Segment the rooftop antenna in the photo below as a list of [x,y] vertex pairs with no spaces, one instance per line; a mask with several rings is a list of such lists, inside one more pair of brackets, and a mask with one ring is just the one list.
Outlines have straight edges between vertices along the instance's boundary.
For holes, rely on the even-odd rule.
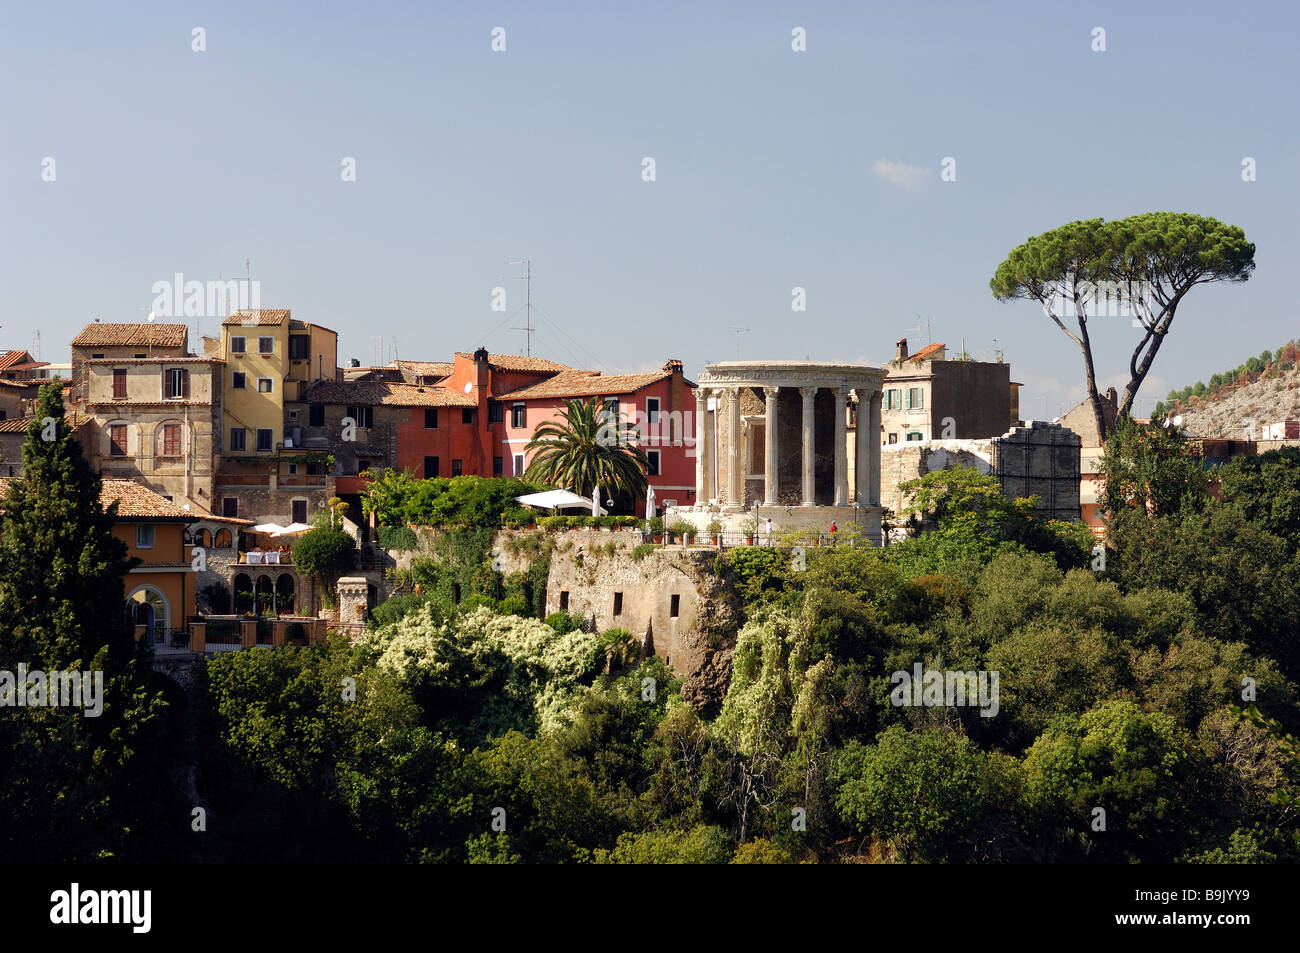
[[531,335],[533,331],[531,324],[531,263],[529,259],[510,260],[507,264],[517,264],[522,263],[526,265],[526,274],[522,280],[526,280],[526,322],[524,328],[510,328],[514,330],[524,330],[526,334],[526,356],[531,356]]
[[737,327],[729,327],[728,330],[735,332],[737,336],[736,345],[736,357],[738,361],[740,358],[740,350],[741,334],[750,332],[752,329]]
[[35,354],[34,355],[36,361],[40,361],[41,333],[39,329],[33,333],[33,346]]

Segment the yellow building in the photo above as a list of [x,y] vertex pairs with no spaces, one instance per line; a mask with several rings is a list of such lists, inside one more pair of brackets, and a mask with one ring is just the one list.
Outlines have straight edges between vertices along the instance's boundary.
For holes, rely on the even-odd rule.
[[288,309],[237,311],[223,322],[220,355],[225,361],[223,431],[220,449],[216,513],[229,517],[267,519],[287,522],[319,507],[329,489],[324,455],[303,452],[300,434],[307,424],[308,408],[302,397],[314,381],[337,379],[337,334],[331,329],[292,319]]

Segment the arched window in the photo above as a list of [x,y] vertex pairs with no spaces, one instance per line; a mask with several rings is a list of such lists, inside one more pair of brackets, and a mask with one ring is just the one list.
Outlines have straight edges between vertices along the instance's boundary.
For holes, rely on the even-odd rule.
[[275,609],[275,593],[274,584],[270,576],[262,575],[256,579],[256,602],[258,614],[268,612],[273,613]]
[[214,548],[222,549],[223,548],[230,548],[232,544],[232,538],[231,533],[228,529],[222,528],[217,531],[213,544]]
[[178,421],[167,421],[157,426],[155,433],[155,456],[159,458],[179,458],[183,456],[183,433],[182,424]]
[[204,548],[211,548],[212,544],[212,537],[210,531],[205,528],[200,528],[195,537],[195,545]]

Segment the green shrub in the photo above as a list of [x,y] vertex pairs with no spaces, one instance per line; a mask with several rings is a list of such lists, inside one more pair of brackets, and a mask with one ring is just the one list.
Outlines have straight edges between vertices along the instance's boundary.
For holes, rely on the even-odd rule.
[[649,518],[650,533],[653,535],[663,535],[665,528],[665,524],[663,518],[659,516]]
[[502,599],[497,606],[498,613],[505,615],[510,615],[522,617],[529,617],[528,605],[527,601],[521,597],[513,596]]
[[644,543],[636,546],[631,552],[631,558],[635,561],[640,561],[659,547],[652,543]]
[[383,549],[391,551],[407,551],[416,549],[418,544],[417,534],[408,526],[379,526],[377,530],[377,539],[379,544]]
[[544,623],[554,630],[557,635],[564,635],[583,628],[584,620],[576,613],[557,611],[547,616]]

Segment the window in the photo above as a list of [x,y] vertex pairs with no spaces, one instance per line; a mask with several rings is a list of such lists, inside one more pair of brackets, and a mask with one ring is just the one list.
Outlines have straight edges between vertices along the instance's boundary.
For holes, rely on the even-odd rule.
[[475,418],[475,410],[472,408],[462,408],[462,423],[466,425],[473,425]]
[[656,476],[660,475],[660,451],[656,450],[647,451],[648,463],[647,475],[652,476]]
[[179,423],[166,423],[161,426],[157,432],[156,455],[160,457],[181,457],[181,428]]
[[884,398],[884,409],[889,410],[894,410],[901,409],[901,394],[899,388],[890,388],[885,391]]
[[514,475],[520,476],[525,472],[524,454],[516,454],[514,457]]
[[493,476],[498,477],[503,475],[503,457],[499,456],[495,456],[493,459]]
[[890,433],[888,436],[888,444],[896,444],[898,441],[898,433]]
[[[222,500],[223,510],[223,516],[227,518],[238,518],[238,498],[232,497],[227,497]],[[218,546],[220,545],[221,535],[224,530],[218,533]]]
[[292,511],[291,516],[293,522],[302,523],[307,523],[307,511],[308,501],[304,499],[296,499],[291,502]]
[[609,397],[604,402],[604,409],[607,415],[616,418],[620,410],[618,397]]
[[273,430],[268,428],[259,428],[257,431],[257,452],[270,452],[273,448]]
[[[231,532],[227,529],[218,529],[212,544],[214,548],[231,548],[233,540]],[[234,503],[237,511],[237,499],[233,498],[228,498],[222,503]],[[230,513],[226,513],[227,517],[235,515]]]
[[919,387],[911,387],[906,389],[906,409],[919,409],[924,408],[923,389]]
[[232,372],[232,389],[246,389],[246,374],[243,372]]
[[915,441],[921,441],[924,439],[921,432],[908,432],[905,439],[910,442]]
[[7,411],[0,409],[0,421],[6,420],[7,416]]
[[675,618],[679,616],[680,602],[680,595],[675,594],[671,596],[670,605],[670,617]]
[[526,405],[523,403],[513,403],[511,410],[512,414],[511,419],[511,428],[524,428],[526,425]]
[[148,355],[144,353],[136,353],[138,354],[133,354],[133,358],[138,360],[142,359],[146,359]]
[[103,353],[92,353],[92,359],[96,359],[96,360],[105,358]]
[[246,350],[245,338],[241,336],[230,338],[230,351],[234,354],[244,354]]
[[258,378],[258,393],[273,393],[273,382],[271,378]]
[[436,429],[438,426],[438,415],[437,408],[426,408],[424,412],[424,427],[427,429]]
[[246,450],[246,429],[242,427],[230,427],[229,445],[232,452]]
[[647,422],[652,425],[657,424],[658,422],[660,410],[660,398],[646,398],[646,410]]
[[155,528],[153,524],[137,524],[136,531],[136,547],[142,549],[153,548],[155,544]]
[[309,406],[309,426],[314,427],[325,427],[325,404],[314,403]]
[[306,471],[307,475],[314,475],[316,476],[325,474],[325,466],[323,463],[313,462],[308,462]]
[[462,475],[463,470],[462,459],[453,459],[452,464],[452,476],[454,477]]
[[288,471],[289,475],[298,475],[298,464],[294,463],[288,464]]
[[310,360],[310,335],[290,335],[289,340],[289,356],[290,360]]
[[119,425],[111,425],[109,429],[110,441],[110,456],[117,457],[123,457],[127,455],[127,425],[117,424]]
[[258,341],[258,352],[261,354],[272,354],[274,350],[274,337],[259,336]]
[[373,427],[373,407],[367,406],[352,406],[346,408],[347,416],[351,417],[355,422],[357,427],[361,429],[368,429]]
[[613,598],[613,616],[617,617],[622,614],[623,598],[623,592],[615,592]]
[[559,606],[559,611],[568,611],[569,605],[569,591],[561,591],[560,595]]
[[189,389],[188,370],[176,368],[167,370],[167,395],[169,399],[189,398]]
[[127,399],[127,371],[124,369],[113,369],[113,399]]
[[489,423],[501,422],[503,419],[503,405],[499,402],[493,401],[488,404],[488,409],[489,415],[488,419]]
[[439,458],[436,456],[424,456],[423,473],[424,478],[435,478],[439,476],[440,469],[439,464]]
[[194,538],[194,545],[204,548],[211,548],[212,544],[211,539],[211,534],[208,529],[204,528],[198,531]]

